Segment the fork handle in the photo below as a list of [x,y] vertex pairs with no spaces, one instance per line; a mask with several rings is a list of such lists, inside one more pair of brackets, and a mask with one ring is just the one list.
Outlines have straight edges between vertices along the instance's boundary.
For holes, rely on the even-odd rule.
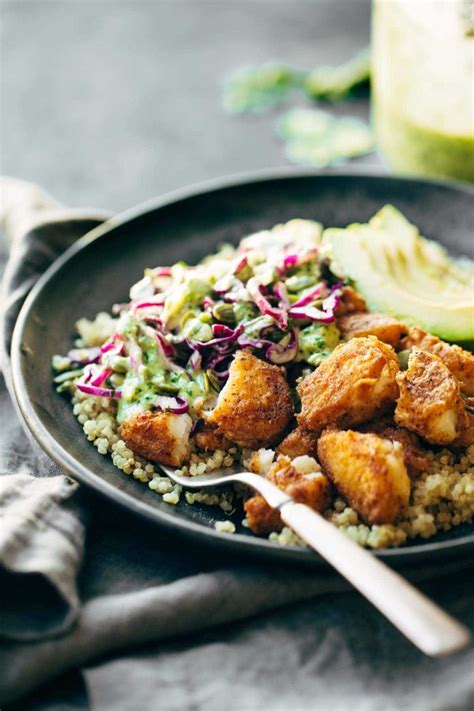
[[352,540],[308,506],[290,501],[280,507],[281,519],[308,544],[324,558],[377,608],[414,644],[427,655],[438,656],[449,654],[461,650],[470,643],[470,633],[468,629],[440,608],[403,578],[374,556]]

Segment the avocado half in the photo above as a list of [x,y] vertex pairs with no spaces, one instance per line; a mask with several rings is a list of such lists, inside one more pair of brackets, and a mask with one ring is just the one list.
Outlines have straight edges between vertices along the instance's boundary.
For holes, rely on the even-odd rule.
[[470,348],[474,343],[474,262],[467,259],[458,260],[451,258],[442,246],[421,236],[416,228],[394,206],[386,205],[366,224],[353,224],[344,229],[332,228],[325,230],[323,237],[323,245],[331,261],[331,268],[337,275],[350,280],[365,299],[370,310],[383,312],[392,315],[410,326],[417,326],[448,341],[459,342]]

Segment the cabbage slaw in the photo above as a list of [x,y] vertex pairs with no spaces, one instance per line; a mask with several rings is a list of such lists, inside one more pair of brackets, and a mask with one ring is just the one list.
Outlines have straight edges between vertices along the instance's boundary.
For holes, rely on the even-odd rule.
[[266,361],[301,374],[303,368],[316,365],[329,355],[339,341],[339,333],[334,323],[335,313],[340,299],[342,282],[330,272],[321,244],[322,226],[310,220],[293,220],[244,238],[236,248],[226,245],[194,267],[181,262],[171,266],[146,269],[143,278],[131,287],[129,303],[114,306],[115,330],[101,347],[73,348],[66,356],[54,356],[53,367],[59,374],[55,379],[59,391],[76,389],[90,396],[112,398],[118,401],[118,420],[122,421],[131,409],[167,411],[177,414],[189,413],[197,418],[205,408],[212,407],[220,390],[227,380],[230,365],[236,350],[248,349]]

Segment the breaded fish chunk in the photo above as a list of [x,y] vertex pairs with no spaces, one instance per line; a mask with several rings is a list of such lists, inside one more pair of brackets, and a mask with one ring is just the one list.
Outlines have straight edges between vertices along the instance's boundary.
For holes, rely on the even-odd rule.
[[465,405],[460,390],[460,384],[444,364],[439,357],[414,347],[409,356],[407,370],[399,373],[397,377],[400,393],[397,403],[394,416],[397,423],[418,434],[432,444],[446,445],[452,443],[460,434],[465,420]]
[[244,501],[244,508],[249,528],[257,535],[267,535],[273,532],[279,532],[283,527],[283,523],[278,509],[272,509],[266,501],[259,493]]
[[222,434],[218,432],[217,428],[204,422],[199,425],[194,437],[194,441],[197,448],[205,451],[226,450],[231,446],[230,441],[225,438]]
[[336,324],[345,342],[354,337],[362,337],[372,335],[376,337],[381,341],[395,348],[398,346],[401,336],[407,332],[407,328],[404,324],[389,316],[377,313],[351,313],[342,316],[336,320]]
[[464,417],[462,423],[459,428],[459,432],[457,437],[451,444],[452,446],[457,447],[468,447],[474,443],[474,413],[465,409]]
[[248,470],[249,471],[260,475],[266,477],[270,468],[273,464],[275,457],[275,451],[271,449],[260,448],[260,449],[252,452],[250,456],[246,460],[245,465]]
[[399,361],[393,349],[373,336],[353,338],[346,343],[340,344],[320,366],[300,383],[297,389],[301,399],[302,411],[297,417],[299,425],[304,429],[317,433],[329,424],[334,423],[342,427],[354,425],[370,420],[390,408],[398,396],[398,388],[395,378],[399,370]]
[[[306,504],[316,511],[321,512],[329,506],[331,499],[331,490],[328,478],[318,471],[306,474],[300,473],[291,463],[289,457],[280,457],[270,469],[266,477],[293,498],[296,502]],[[247,519],[249,526],[254,533],[261,535],[281,530],[283,525],[279,511],[271,508],[260,494],[256,494],[247,500],[244,504]]]
[[170,466],[178,467],[188,458],[190,445],[189,438],[193,420],[186,414],[179,415],[168,412],[160,412],[142,411],[129,416],[121,425],[119,431],[120,436],[131,450],[144,458]]
[[403,446],[405,465],[410,476],[414,477],[419,473],[427,470],[429,466],[429,461],[426,455],[426,451],[423,447],[417,434],[397,425],[389,416],[364,424],[359,431],[366,432],[370,432],[378,435],[382,438],[400,442]]
[[461,388],[466,395],[470,396],[474,396],[474,354],[464,349],[457,345],[448,344],[437,337],[426,332],[419,328],[414,327],[410,329],[408,335],[402,341],[400,345],[402,349],[408,349],[415,347],[438,356],[461,384]]
[[281,437],[293,414],[294,408],[289,386],[280,368],[262,361],[249,352],[241,350],[236,353],[229,370],[229,379],[219,395],[216,406],[206,420],[211,424],[216,425],[220,433],[230,440],[244,447],[256,449],[274,444]]
[[302,429],[302,428],[298,426],[287,435],[278,446],[276,451],[280,454],[289,456],[291,459],[304,455],[315,456],[317,449],[317,440],[315,435]]
[[338,305],[335,311],[336,316],[338,317],[346,314],[358,312],[367,312],[367,304],[361,295],[351,286],[343,286],[341,290],[341,297]]
[[410,493],[410,481],[404,462],[403,446],[398,442],[391,441],[370,433],[362,433],[349,430],[341,431],[328,429],[324,431],[318,441],[318,457],[325,473],[348,504],[369,524],[378,524],[391,523],[396,520],[408,505]]

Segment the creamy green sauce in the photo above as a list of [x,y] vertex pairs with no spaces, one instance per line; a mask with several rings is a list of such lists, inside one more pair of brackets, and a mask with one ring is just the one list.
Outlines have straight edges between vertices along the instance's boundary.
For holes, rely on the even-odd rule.
[[474,182],[474,137],[451,134],[418,125],[402,114],[399,107],[392,106],[387,102],[375,100],[374,118],[377,140],[392,169],[402,174],[411,175],[432,175],[441,177],[458,179],[468,182]]
[[[158,346],[156,338],[140,333],[136,322],[130,314],[124,314],[121,319],[117,330],[121,335],[134,341],[136,345],[135,357],[140,357],[141,363],[137,370],[131,369],[130,358],[124,358],[126,371],[120,386],[122,396],[118,403],[118,413],[117,418],[120,423],[134,410],[149,410],[155,405],[157,395],[178,395],[187,401],[192,412],[197,401],[205,402],[211,393],[211,386],[208,378],[203,371],[192,372],[183,368],[170,369],[169,364],[164,357]],[[192,320],[202,324],[198,318],[191,317],[186,323]],[[197,325],[194,330],[199,330]],[[115,365],[113,360],[111,366]]]
[[412,175],[428,175],[474,181],[474,120],[472,100],[474,37],[466,31],[461,0],[441,3],[434,0],[426,0],[422,3],[411,0],[376,0],[374,4],[372,42],[373,71],[372,86],[373,119],[377,143],[391,168],[400,173]]
[[149,368],[147,373],[135,373],[129,372],[125,378],[122,386],[122,397],[119,401],[117,419],[120,423],[135,410],[149,410],[154,406],[157,395],[178,395],[188,402],[192,413],[194,409],[194,404],[199,400],[205,401],[210,395],[210,383],[205,373],[201,372],[194,374],[182,374],[166,371],[161,367]]
[[334,323],[326,324],[313,323],[300,331],[299,338],[299,346],[298,359],[303,360],[314,366],[318,365],[330,355],[339,342],[340,335],[339,331]]

